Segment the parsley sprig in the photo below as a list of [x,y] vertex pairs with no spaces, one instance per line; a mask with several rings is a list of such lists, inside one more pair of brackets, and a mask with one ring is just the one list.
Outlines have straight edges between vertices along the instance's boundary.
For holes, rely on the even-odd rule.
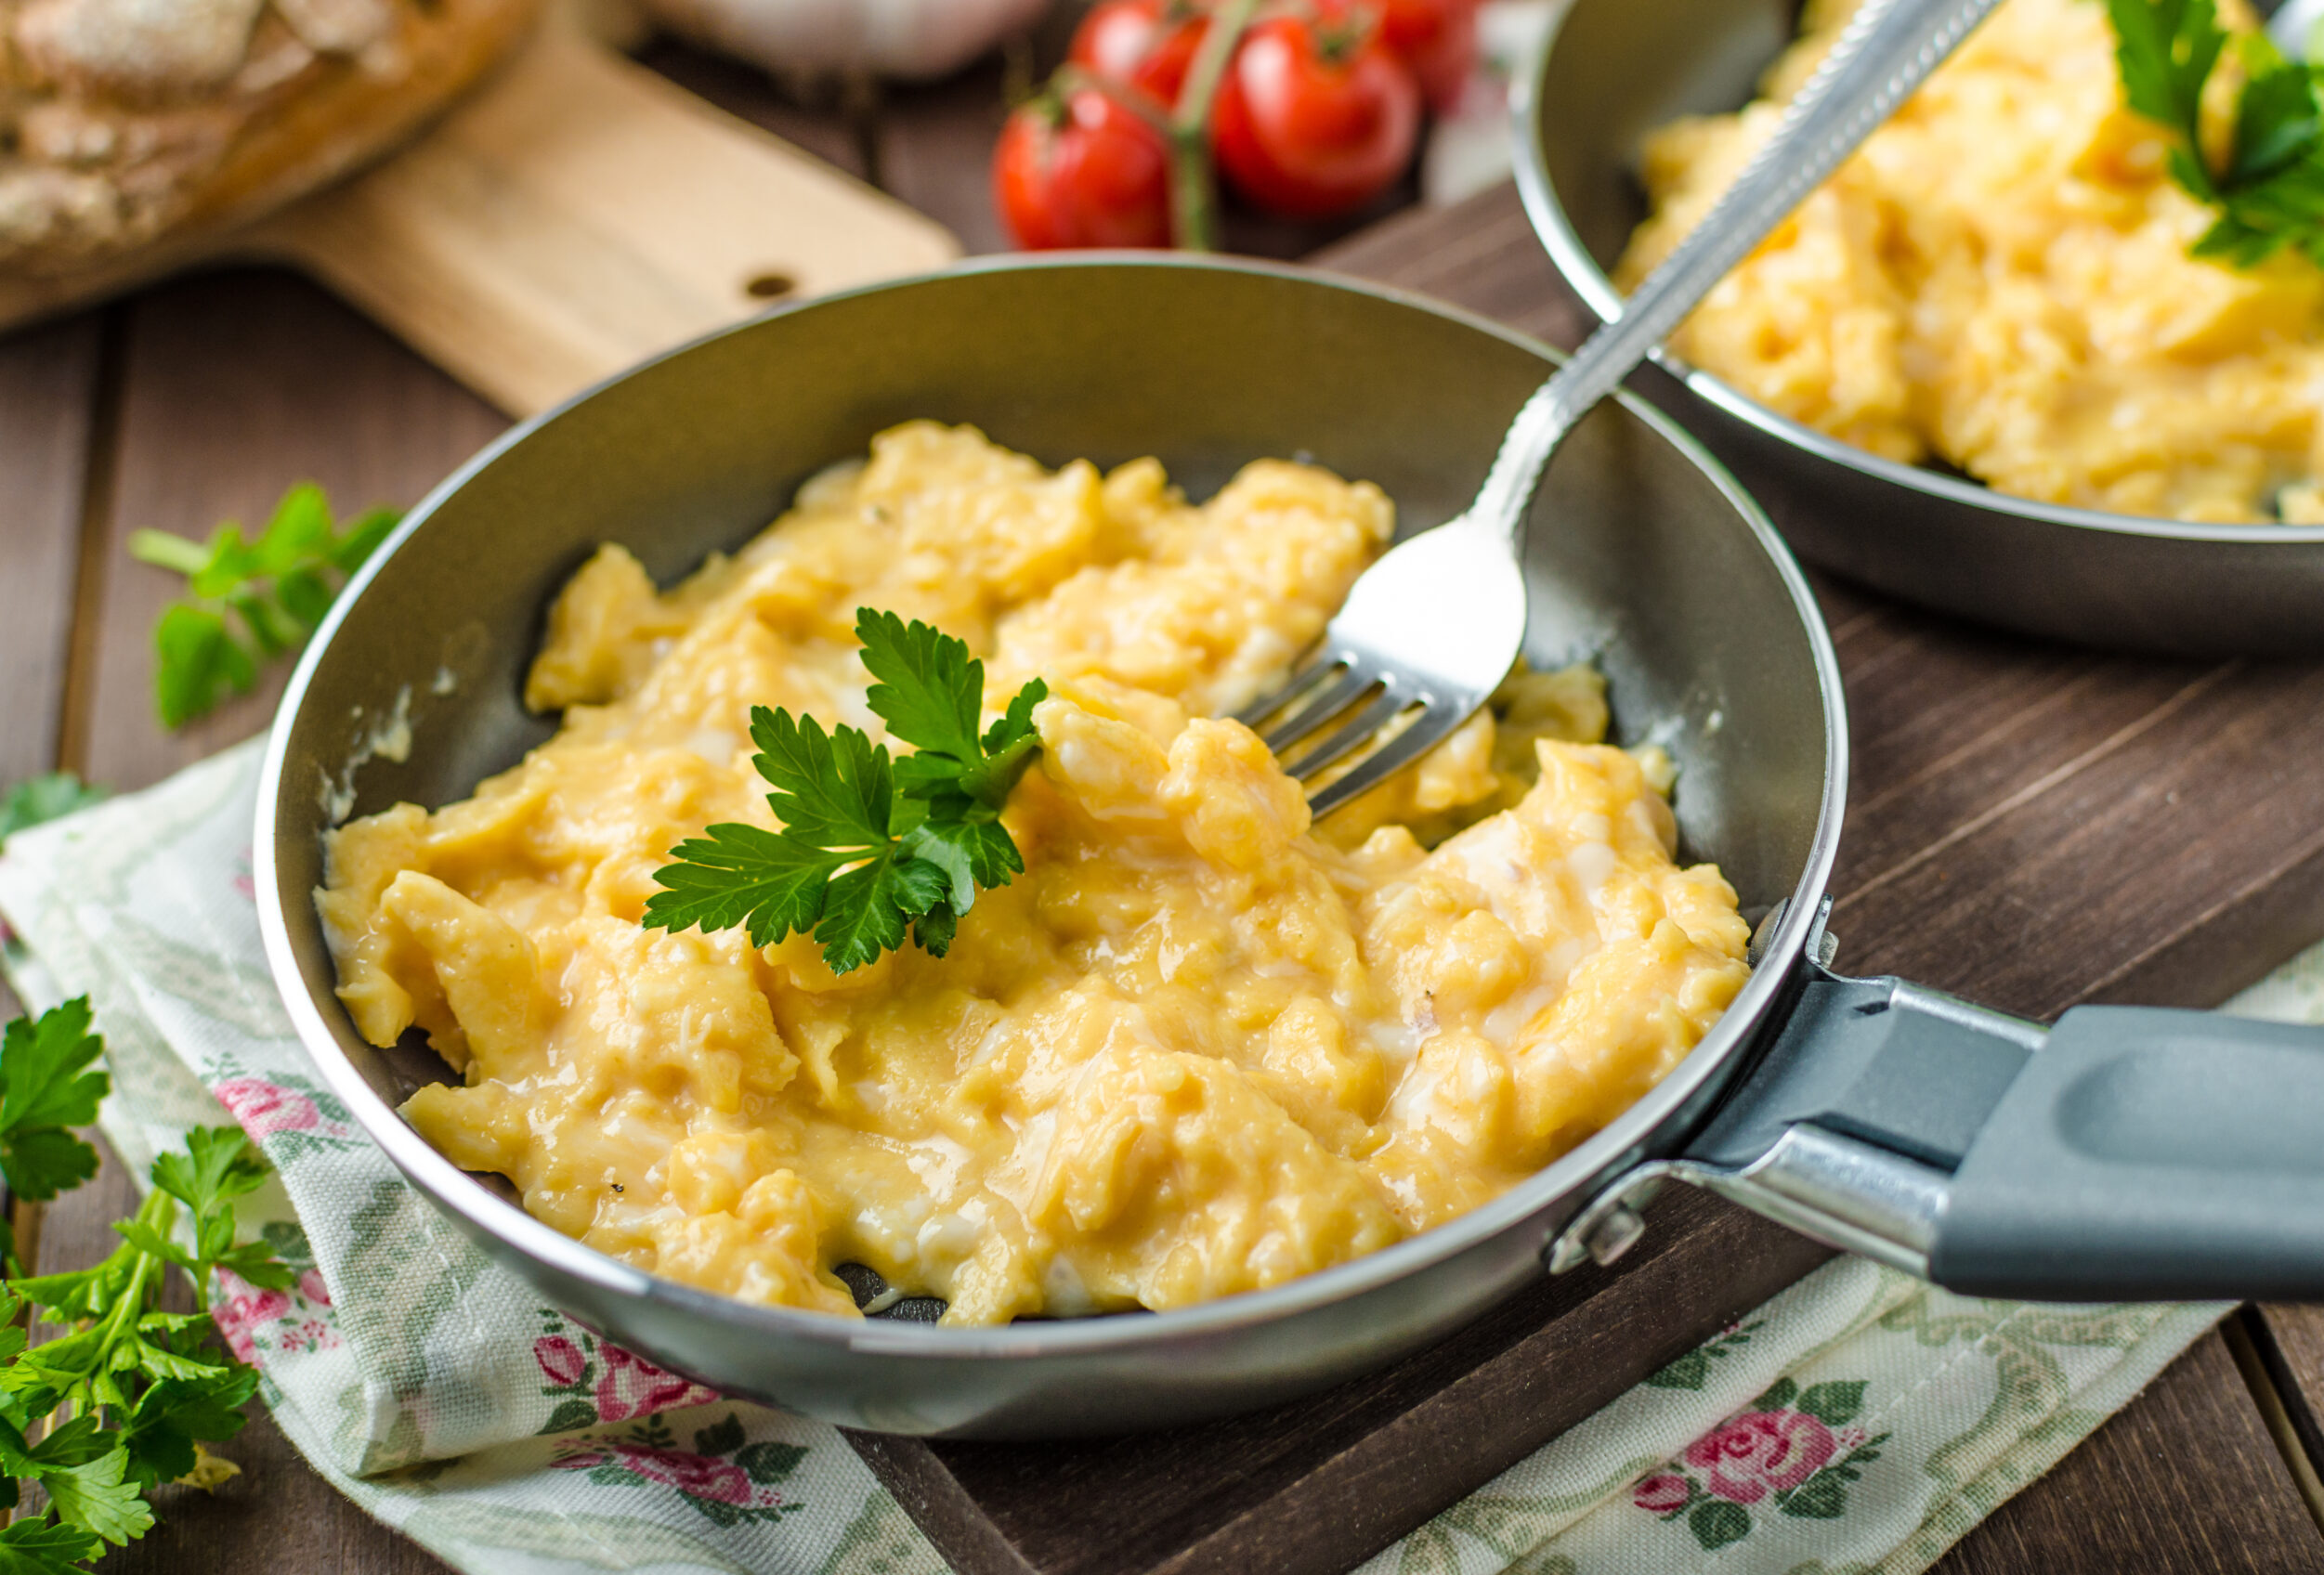
[[2313,68],[2284,57],[2263,33],[2243,34],[2232,41],[2249,74],[2239,95],[2225,163],[2215,169],[2202,152],[2199,126],[2203,89],[2231,40],[2218,22],[2213,0],[2106,0],[2116,36],[2118,71],[2130,109],[2174,133],[2168,157],[2169,171],[2179,186],[2216,211],[2214,221],[2191,250],[2197,257],[2219,257],[2240,268],[2256,265],[2288,245],[2324,266],[2324,136]]
[[[294,1275],[260,1243],[237,1245],[234,1200],[262,1183],[268,1172],[238,1127],[195,1129],[185,1152],[162,1154],[150,1171],[155,1187],[132,1219],[114,1225],[124,1244],[89,1269],[26,1279],[9,1239],[0,1315],[0,1508],[18,1512],[0,1533],[0,1571],[9,1575],[65,1575],[104,1550],[141,1537],[154,1523],[145,1496],[158,1485],[189,1477],[204,1459],[200,1445],[233,1437],[257,1385],[257,1373],[215,1345],[207,1307],[214,1274],[227,1269],[258,1287],[286,1287]],[[85,998],[9,1024],[0,1039],[0,1168],[17,1197],[46,1200],[96,1174],[97,1153],[67,1128],[90,1123],[108,1087]],[[198,1311],[187,1315],[161,1310],[160,1295],[171,1265],[189,1276]],[[30,1344],[26,1324],[34,1310],[68,1332],[38,1345]],[[26,1483],[38,1483],[46,1504],[27,1514],[20,1502]],[[173,1234],[181,1208],[190,1217],[190,1245],[180,1245]]]
[[165,532],[143,529],[132,533],[127,545],[133,557],[185,576],[190,596],[167,607],[155,628],[155,700],[163,726],[175,729],[212,710],[229,692],[249,694],[263,665],[300,645],[320,623],[344,579],[365,561],[401,518],[395,510],[374,509],[337,526],[322,488],[308,482],[291,488],[256,540],[245,540],[239,523],[222,523],[204,544]]
[[933,955],[943,957],[979,890],[1002,886],[1024,868],[1021,853],[998,817],[1009,793],[1038,747],[1030,714],[1049,691],[1038,678],[1020,688],[1000,718],[979,735],[985,669],[960,640],[890,613],[859,607],[856,627],[863,663],[875,681],[866,700],[894,737],[918,750],[897,760],[860,730],[842,724],[828,733],[813,719],[759,706],[752,709],[753,765],[774,789],[767,797],[781,829],[723,822],[671,850],[675,862],[655,872],[662,890],[646,903],[643,923],[672,930],[747,928],[753,945],[767,946],[795,932],[812,932],[834,973],[848,973],[911,940]]

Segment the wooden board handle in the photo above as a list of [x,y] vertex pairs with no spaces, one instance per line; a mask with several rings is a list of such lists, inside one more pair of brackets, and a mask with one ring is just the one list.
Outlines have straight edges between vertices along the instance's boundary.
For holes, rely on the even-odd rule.
[[352,182],[304,201],[264,223],[248,242],[285,253],[511,414],[531,414],[642,358],[789,298],[937,267],[958,254],[958,243],[942,227],[600,46],[554,15],[518,59],[413,146]]

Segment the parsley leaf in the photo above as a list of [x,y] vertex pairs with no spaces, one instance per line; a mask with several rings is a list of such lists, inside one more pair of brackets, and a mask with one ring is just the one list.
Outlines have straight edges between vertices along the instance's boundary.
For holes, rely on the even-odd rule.
[[98,1163],[95,1150],[65,1129],[92,1123],[110,1084],[104,1070],[86,1070],[101,1055],[102,1042],[89,1033],[91,1016],[85,996],[46,1011],[37,1022],[16,1018],[0,1036],[0,1171],[13,1195],[33,1201],[46,1201],[94,1176]]
[[64,1470],[45,1474],[41,1478],[58,1519],[119,1546],[142,1536],[154,1523],[137,1484],[124,1479],[129,1459],[126,1449],[117,1447],[99,1458]]
[[245,540],[239,523],[224,523],[202,543],[164,532],[140,529],[131,535],[127,550],[139,560],[185,575],[190,598],[166,607],[155,629],[155,699],[163,724],[174,730],[213,709],[229,693],[251,693],[261,665],[295,648],[319,625],[343,580],[365,561],[400,520],[398,511],[374,508],[340,526],[334,522],[323,489],[307,482],[290,488],[255,540]]
[[898,738],[915,745],[918,752],[897,762],[897,782],[906,795],[933,801],[964,799],[995,814],[1037,743],[1030,722],[1031,710],[1048,695],[1045,683],[1036,678],[1017,693],[1003,716],[981,740],[978,732],[985,672],[983,661],[970,657],[965,643],[916,621],[907,626],[895,614],[859,608],[856,631],[866,668],[877,681],[867,693],[867,705]]
[[2198,116],[2202,88],[2224,46],[2226,35],[2218,26],[2213,0],[2108,0],[2108,10],[2117,39],[2117,64],[2130,109],[2170,127],[2192,125]]
[[897,760],[862,731],[843,724],[828,733],[815,719],[761,707],[752,709],[753,765],[773,789],[766,798],[781,829],[723,822],[673,848],[642,922],[672,931],[747,928],[752,945],[768,946],[793,933],[812,932],[833,972],[847,973],[911,941],[934,956],[944,956],[979,890],[1001,886],[1024,868],[1022,855],[998,817],[1038,744],[1030,713],[1049,691],[1038,678],[1022,687],[990,728],[979,735],[985,670],[961,641],[894,614],[861,607],[856,627],[864,665],[874,680],[866,702],[895,738],[917,750]]
[[194,1128],[188,1134],[186,1153],[165,1152],[155,1160],[151,1172],[154,1183],[200,1215],[208,1215],[228,1200],[251,1192],[265,1182],[268,1171],[250,1148],[246,1134],[238,1126]]
[[232,1438],[245,1423],[241,1408],[255,1394],[259,1376],[255,1369],[238,1365],[231,1369],[215,1369],[195,1379],[168,1379],[155,1383],[143,1395],[122,1437],[129,1455],[128,1476],[149,1487],[180,1478],[195,1468],[198,1442],[217,1442]]
[[2214,0],[2106,0],[2116,38],[2118,72],[2129,108],[2174,133],[2166,164],[2177,185],[2215,211],[2215,219],[2190,252],[2249,268],[2288,246],[2324,265],[2324,128],[2313,67],[2283,57],[2262,33],[2239,34],[2233,41],[2247,78],[2238,99],[2229,146],[2222,167],[2214,169],[2205,159],[2200,138],[2200,108],[2204,88],[2231,39],[2218,23]]
[[813,717],[794,719],[788,711],[753,708],[751,735],[760,750],[752,763],[775,789],[767,801],[788,832],[835,853],[860,856],[884,846],[889,839],[894,793],[892,762],[886,748],[873,746],[867,734],[843,724],[828,735]]
[[825,888],[847,857],[827,853],[806,841],[738,822],[706,827],[703,839],[685,840],[671,851],[675,862],[656,871],[656,880],[668,890],[656,893],[646,904],[645,924],[680,931],[699,925],[706,932],[747,925],[753,946],[770,946],[791,932],[811,931],[822,913]]
[[24,779],[15,783],[0,800],[0,846],[12,834],[63,816],[102,801],[107,795],[104,790],[83,783],[72,772],[59,772]]
[[0,1529],[0,1575],[79,1575],[78,1563],[101,1552],[102,1544],[97,1537],[82,1529],[45,1519],[25,1519]]
[[[141,1537],[155,1522],[146,1494],[199,1468],[202,1444],[233,1437],[259,1375],[216,1344],[217,1328],[205,1310],[218,1270],[229,1269],[256,1285],[288,1286],[294,1277],[263,1242],[238,1244],[234,1200],[264,1182],[268,1172],[239,1127],[222,1126],[191,1131],[183,1151],[163,1154],[152,1166],[153,1188],[132,1218],[114,1227],[124,1242],[100,1262],[79,1270],[9,1280],[0,1294],[0,1503],[20,1516],[0,1530],[0,1575],[64,1575],[103,1550]],[[0,1162],[12,1190],[47,1197],[95,1172],[96,1154],[66,1129],[93,1120],[107,1084],[86,1000],[75,1000],[32,1021],[18,1019],[0,1035]],[[188,1271],[200,1312],[165,1312],[157,1305],[170,1267]],[[29,1344],[26,1312],[34,1308],[67,1331],[37,1345]],[[46,1505],[27,1515],[20,1510],[24,1482],[45,1490]],[[182,1208],[191,1245],[172,1234]]]

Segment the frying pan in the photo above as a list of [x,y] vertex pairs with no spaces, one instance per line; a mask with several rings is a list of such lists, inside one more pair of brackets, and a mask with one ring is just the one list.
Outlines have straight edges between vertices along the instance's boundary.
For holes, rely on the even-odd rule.
[[[1674,804],[1686,856],[1717,861],[1757,921],[1755,976],[1701,1045],[1623,1117],[1523,1184],[1461,1218],[1374,1255],[1267,1291],[1162,1313],[962,1329],[759,1308],[659,1279],[566,1238],[428,1147],[394,1108],[448,1069],[416,1041],[385,1051],[363,1044],[340,1007],[312,896],[333,811],[452,801],[551,734],[518,700],[549,597],[600,541],[624,541],[664,579],[761,529],[804,477],[908,416],[968,422],[1050,462],[1155,454],[1199,498],[1255,456],[1301,456],[1385,487],[1410,531],[1467,505],[1508,416],[1553,367],[1548,350],[1425,300],[1284,268],[1147,255],[986,264],[821,300],[722,332],[633,371],[510,434],[426,499],[342,597],[298,666],[270,745],[256,825],[256,883],[268,958],[298,1031],[337,1094],[417,1188],[544,1296],[655,1360],[716,1386],[872,1430],[986,1436],[1062,1435],[1164,1425],[1270,1403],[1374,1367],[1449,1333],[1542,1269],[1614,1255],[1638,1235],[1645,1195],[1671,1176],[1713,1188],[1822,1237],[1967,1288],[2049,1295],[2317,1293],[2324,1276],[2324,1035],[2190,1014],[2081,1009],[2045,1032],[1903,983],[1836,979],[1816,959],[1847,776],[1843,697],[1829,640],[1793,562],[1750,500],[1668,419],[1628,398],[1600,407],[1561,451],[1537,502],[1528,556],[1531,659],[1596,658],[1608,677],[1619,739],[1664,741],[1681,768]],[[410,708],[405,759],[370,758],[368,720]]]
[[[1645,373],[1639,382],[1744,480],[1802,557],[1895,596],[1964,617],[2085,644],[2200,656],[2324,652],[2324,526],[2214,525],[2139,517],[2012,498],[1960,475],[1881,459],[1778,413],[1665,349],[1656,358],[1666,377]],[[1679,115],[1735,111],[1754,97],[1759,75],[1794,36],[1798,0],[1576,0],[1560,10],[1540,55],[1519,75],[1514,108],[1521,192],[1538,234],[1564,279],[1601,319],[1620,314],[1623,299],[1607,276],[1646,208],[1635,172],[1642,138]]]

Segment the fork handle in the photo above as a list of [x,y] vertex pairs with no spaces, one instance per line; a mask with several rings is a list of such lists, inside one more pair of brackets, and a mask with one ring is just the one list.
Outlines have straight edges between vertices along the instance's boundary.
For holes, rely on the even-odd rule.
[[1821,183],[1979,23],[2000,0],[1865,0],[1770,137],[1712,209],[1626,301],[1619,317],[1600,327],[1528,401],[1512,423],[1469,512],[1471,521],[1497,526],[1516,543],[1543,471],[1572,427],[1626,377],[1723,277]]

